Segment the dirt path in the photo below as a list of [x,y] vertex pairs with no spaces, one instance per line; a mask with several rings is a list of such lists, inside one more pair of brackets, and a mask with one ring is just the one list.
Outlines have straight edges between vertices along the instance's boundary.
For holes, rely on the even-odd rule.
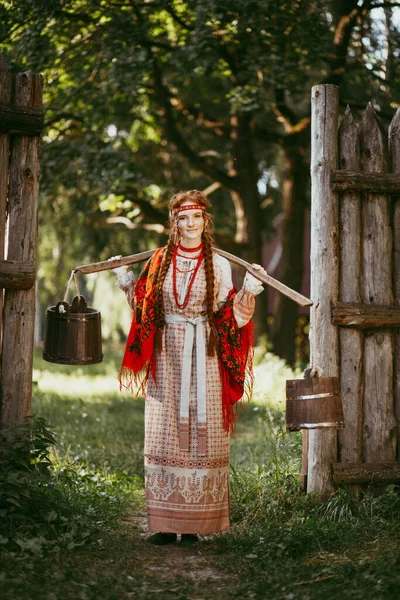
[[158,598],[168,598],[173,593],[179,594],[175,598],[193,600],[200,600],[204,599],[221,600],[232,598],[232,591],[235,587],[236,576],[224,573],[218,569],[218,557],[213,553],[211,543],[201,542],[192,546],[181,547],[179,542],[166,546],[153,546],[146,541],[148,534],[146,517],[139,517],[125,517],[123,521],[124,525],[132,528],[132,533],[141,537],[140,550],[140,561],[143,572],[148,577],[157,581],[158,585]]

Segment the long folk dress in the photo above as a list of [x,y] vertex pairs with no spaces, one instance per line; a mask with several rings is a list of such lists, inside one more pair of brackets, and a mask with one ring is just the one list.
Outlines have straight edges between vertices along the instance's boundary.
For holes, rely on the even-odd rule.
[[[145,414],[145,445],[144,449],[146,494],[148,525],[150,531],[178,533],[209,534],[229,530],[229,461],[230,437],[223,427],[222,404],[222,391],[217,356],[208,357],[204,341],[208,339],[209,325],[204,315],[206,291],[205,270],[203,262],[193,282],[187,307],[181,310],[177,306],[173,292],[172,263],[166,276],[163,289],[166,324],[163,329],[162,350],[156,350],[156,380],[150,377],[147,384]],[[254,296],[263,288],[251,276],[246,278],[243,289],[235,296],[234,313],[239,327],[243,326],[251,319],[254,309]],[[231,269],[227,260],[214,253],[215,291],[214,311],[226,298],[232,286]],[[196,263],[193,258],[182,258],[177,256],[177,289],[182,304]],[[133,276],[130,272],[118,281],[118,286],[124,290],[132,307],[134,285]]]

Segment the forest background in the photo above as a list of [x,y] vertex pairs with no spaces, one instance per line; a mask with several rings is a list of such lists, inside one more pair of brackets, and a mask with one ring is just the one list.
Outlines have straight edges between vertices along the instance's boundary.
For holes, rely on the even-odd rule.
[[[388,122],[399,105],[400,77],[397,68],[400,44],[399,2],[376,0],[199,0],[188,2],[181,0],[3,0],[0,4],[0,48],[11,70],[41,72],[44,77],[44,107],[46,111],[40,189],[37,343],[43,335],[44,309],[62,299],[71,268],[79,264],[103,260],[115,254],[132,254],[166,243],[167,203],[172,194],[181,189],[206,189],[214,206],[217,245],[252,262],[264,263],[263,247],[279,235],[281,251],[270,273],[300,292],[304,275],[304,236],[309,218],[310,92],[312,84],[331,83],[340,86],[341,112],[348,103],[355,115],[371,100],[382,119]],[[302,338],[297,304],[279,295],[268,315],[267,301],[259,302],[256,320],[258,334],[267,333],[274,351],[292,365],[300,356],[297,342]],[[104,337],[121,341],[130,319],[121,297],[114,293],[111,277],[97,275],[80,281],[91,302],[102,310]]]

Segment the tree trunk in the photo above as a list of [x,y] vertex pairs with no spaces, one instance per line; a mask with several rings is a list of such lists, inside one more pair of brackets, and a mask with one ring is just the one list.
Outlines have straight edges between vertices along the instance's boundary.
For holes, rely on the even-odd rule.
[[[298,136],[290,136],[286,138],[284,148],[286,164],[283,186],[283,208],[284,216],[282,242],[281,272],[280,277],[281,281],[294,290],[300,291],[303,277],[303,256],[306,200],[305,191],[308,187],[308,170],[305,166],[304,159],[307,151],[303,132],[300,140]],[[274,309],[274,315],[275,319],[272,336],[275,352],[293,366],[295,360],[295,332],[298,315],[298,305],[287,298],[279,294]]]
[[[255,157],[252,141],[251,119],[248,115],[238,116],[237,123],[236,136],[233,148],[233,155],[235,159],[235,169],[240,181],[240,189],[239,194],[242,199],[245,213],[246,236],[248,243],[243,246],[242,258],[250,263],[262,264],[262,252],[263,240],[262,236],[263,224],[263,217],[260,205],[260,198],[257,185],[259,176],[259,171],[257,161]],[[254,316],[255,332],[255,339],[266,332],[267,326],[267,311],[266,292],[264,291],[258,299]]]

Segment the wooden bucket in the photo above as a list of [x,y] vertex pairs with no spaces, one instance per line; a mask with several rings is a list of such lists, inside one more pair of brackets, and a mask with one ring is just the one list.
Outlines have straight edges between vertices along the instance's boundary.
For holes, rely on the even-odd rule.
[[60,302],[55,306],[48,308],[46,314],[46,324],[43,356],[44,360],[59,364],[84,365],[100,363],[103,359],[101,336],[101,315],[99,311],[88,307],[85,298],[77,295],[73,300],[71,306],[66,302]]
[[286,429],[289,431],[296,431],[302,429],[310,429],[339,428],[344,426],[344,420],[340,389],[339,379],[335,377],[320,378],[316,377],[311,378],[308,369],[303,380],[286,380]]

